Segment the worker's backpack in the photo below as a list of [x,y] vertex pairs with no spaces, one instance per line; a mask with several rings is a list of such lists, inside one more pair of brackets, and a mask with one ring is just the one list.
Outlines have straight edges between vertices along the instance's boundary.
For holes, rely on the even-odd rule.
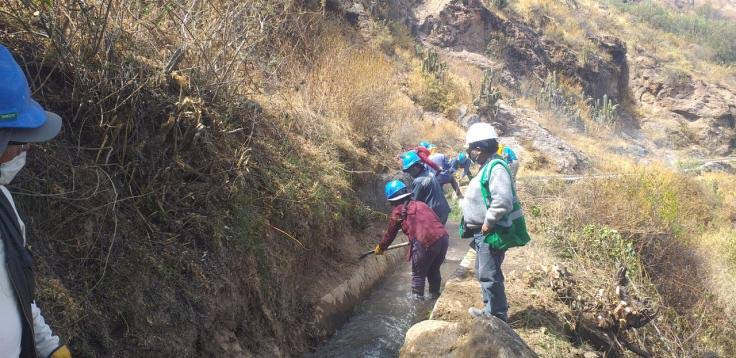
[[[521,206],[516,193],[515,186],[512,180],[513,208],[511,212],[503,216],[495,225],[492,231],[485,235],[485,242],[489,245],[492,250],[505,250],[512,247],[523,246],[531,240],[527,230]],[[497,165],[502,165],[511,178],[513,178],[509,166],[501,159],[495,159],[481,169],[481,176],[480,183],[482,196],[487,208],[490,207],[491,200],[488,188],[491,170]],[[473,235],[465,235],[464,219],[460,226],[460,233],[461,237],[467,237]]]

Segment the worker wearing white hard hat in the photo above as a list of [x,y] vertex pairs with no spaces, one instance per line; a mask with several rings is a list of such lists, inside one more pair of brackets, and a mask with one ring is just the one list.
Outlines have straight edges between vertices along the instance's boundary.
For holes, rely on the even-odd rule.
[[[494,316],[505,321],[508,319],[508,305],[505,292],[504,277],[501,268],[505,255],[506,247],[488,240],[492,237],[499,237],[493,233],[510,219],[508,214],[514,214],[517,202],[509,168],[497,155],[498,145],[498,135],[489,123],[477,123],[470,126],[466,135],[466,151],[470,159],[482,167],[478,175],[472,178],[465,192],[465,196],[461,203],[463,215],[463,237],[472,237],[471,245],[477,251],[476,266],[476,276],[480,282],[484,307],[480,309],[471,306],[469,313],[474,317],[487,317]],[[519,208],[518,214],[522,215]]]

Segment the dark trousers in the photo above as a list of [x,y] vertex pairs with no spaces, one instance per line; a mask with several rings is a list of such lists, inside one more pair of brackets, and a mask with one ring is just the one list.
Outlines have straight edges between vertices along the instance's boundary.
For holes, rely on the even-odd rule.
[[423,297],[424,293],[425,280],[429,282],[429,292],[433,295],[438,295],[440,291],[441,281],[441,277],[440,268],[445,259],[448,248],[449,240],[448,236],[444,236],[428,248],[423,247],[421,243],[417,240],[413,240],[411,257],[412,265],[412,292]]
[[480,282],[485,314],[495,316],[504,321],[507,321],[508,305],[505,292],[504,277],[501,266],[505,256],[505,251],[491,250],[482,234],[475,234],[473,239],[476,252],[476,277]]

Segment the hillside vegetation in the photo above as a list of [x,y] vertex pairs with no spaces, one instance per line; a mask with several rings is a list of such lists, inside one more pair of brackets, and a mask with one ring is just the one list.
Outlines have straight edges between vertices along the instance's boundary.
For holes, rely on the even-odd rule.
[[[61,137],[32,151],[28,167],[11,188],[29,227],[30,242],[38,263],[38,300],[52,326],[80,356],[297,356],[315,346],[318,337],[311,321],[313,301],[355,268],[357,253],[375,245],[375,233],[365,229],[383,218],[382,175],[396,170],[395,155],[426,138],[451,155],[459,151],[469,119],[490,121],[520,155],[519,187],[529,224],[549,253],[574,272],[582,291],[591,295],[612,281],[621,265],[627,266],[632,284],[660,310],[655,322],[631,334],[630,340],[659,356],[701,356],[713,351],[722,356],[736,355],[736,308],[732,286],[736,279],[736,182],[729,173],[701,173],[690,154],[733,153],[732,118],[716,110],[705,113],[657,107],[663,101],[690,95],[696,109],[717,89],[720,102],[728,102],[736,81],[733,23],[703,10],[681,11],[652,2],[629,3],[591,0],[432,1],[438,12],[428,26],[406,14],[420,2],[399,0],[360,7],[351,2],[294,0],[133,2],[60,0],[3,3],[0,7],[0,42],[8,46],[26,71],[35,98],[65,119]],[[558,339],[577,346],[581,338],[568,331],[532,347],[540,354],[554,356]],[[568,181],[539,177],[562,174],[611,174]],[[709,96],[697,97],[681,89],[693,83]],[[646,105],[647,89],[658,87]],[[511,324],[519,328],[538,319]]]
[[[0,6],[0,40],[11,48],[29,77],[35,98],[64,118],[62,137],[32,153],[29,168],[13,188],[29,228],[39,267],[39,301],[56,330],[80,356],[190,356],[223,354],[222,348],[238,344],[253,354],[295,354],[308,348],[310,299],[321,292],[309,282],[326,272],[347,270],[357,248],[351,233],[367,227],[378,216],[356,195],[356,188],[374,183],[370,172],[381,172],[401,146],[396,129],[415,125],[414,105],[401,93],[397,75],[402,65],[337,17],[318,5],[285,0],[236,2],[132,2],[106,1],[6,2]],[[387,46],[394,49],[393,34],[387,30]]]

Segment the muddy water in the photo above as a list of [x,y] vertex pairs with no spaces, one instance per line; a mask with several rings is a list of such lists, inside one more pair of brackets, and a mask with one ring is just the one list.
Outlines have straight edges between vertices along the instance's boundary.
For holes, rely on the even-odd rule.
[[[412,298],[410,285],[411,273],[410,263],[403,261],[394,268],[394,272],[388,275],[376,286],[365,300],[355,307],[354,311],[346,323],[329,339],[314,352],[305,356],[310,358],[325,357],[396,357],[403,343],[406,331],[414,324],[428,318],[434,304],[435,300],[418,301]],[[441,269],[443,282],[455,271],[468,249],[468,241],[457,239],[457,224],[448,223],[448,231],[451,237],[446,259]]]

